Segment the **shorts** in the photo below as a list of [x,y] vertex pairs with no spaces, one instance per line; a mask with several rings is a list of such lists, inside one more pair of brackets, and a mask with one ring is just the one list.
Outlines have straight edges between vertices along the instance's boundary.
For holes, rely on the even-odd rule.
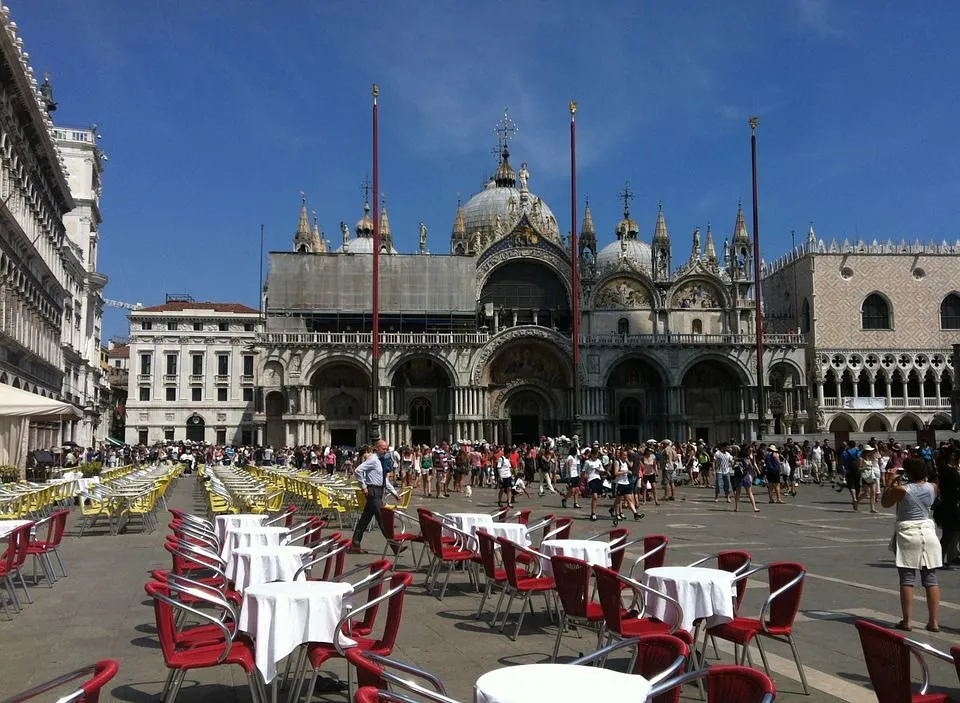
[[603,489],[603,480],[600,478],[596,478],[589,481],[587,487],[587,491],[590,495],[594,495],[598,496],[602,495]]
[[[898,567],[899,582],[901,587],[913,587],[916,583],[916,569],[900,567]],[[920,567],[921,585],[925,588],[933,587],[938,585],[937,574],[936,569],[929,569],[925,567]]]
[[629,483],[627,484],[621,484],[619,483],[615,485],[616,496],[624,496],[632,494],[632,489]]
[[575,487],[579,484],[580,480],[579,476],[573,476],[569,477],[563,478],[559,481],[569,486]]
[[780,485],[780,473],[777,471],[772,471],[765,474],[768,485]]
[[861,474],[859,469],[847,471],[845,476],[846,488],[859,492],[862,488],[862,481]]
[[661,470],[661,485],[663,486],[674,485],[676,482],[676,472],[674,468],[665,468]]
[[499,486],[501,490],[512,490],[514,483],[513,477],[507,477],[505,478],[499,478]]

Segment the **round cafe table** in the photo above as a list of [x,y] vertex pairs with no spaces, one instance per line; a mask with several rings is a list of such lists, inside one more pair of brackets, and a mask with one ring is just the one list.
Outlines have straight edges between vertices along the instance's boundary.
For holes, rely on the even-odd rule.
[[580,666],[565,664],[530,664],[501,668],[482,675],[477,681],[474,688],[474,703],[581,703],[601,697],[606,700],[645,701],[650,683],[643,677],[592,666]]
[[[458,529],[469,534],[475,534],[477,527],[483,527],[485,530],[494,524],[493,517],[485,513],[449,513],[445,515]],[[444,536],[454,536],[450,530],[444,530]]]
[[[714,568],[683,566],[648,568],[644,573],[644,585],[677,600],[683,611],[683,620],[678,627],[693,633],[694,624],[702,620],[707,628],[733,620],[734,614],[734,599],[735,591],[732,581],[735,574]],[[665,600],[651,593],[645,593],[645,603],[649,615],[671,623],[675,618],[675,608]]]
[[[276,665],[299,646],[309,642],[332,643],[337,624],[349,603],[352,587],[347,583],[314,581],[264,583],[252,586],[244,593],[237,629],[252,636],[255,642],[255,663],[267,683],[276,677]],[[355,646],[354,641],[339,633],[341,646]]]
[[217,515],[215,521],[215,528],[218,538],[222,544],[224,540],[226,533],[229,529],[240,529],[246,527],[255,527],[262,526],[263,521],[269,516],[265,514],[232,514],[228,515]]
[[[571,557],[584,561],[592,565],[598,565],[606,567],[611,567],[610,543],[598,540],[562,539],[550,539],[542,542],[539,551],[548,557],[559,555]],[[544,564],[543,575],[552,575],[552,566],[548,560]]]
[[519,523],[494,523],[490,525],[474,525],[470,533],[475,535],[478,529],[482,529],[495,538],[499,537],[503,537],[517,544],[530,547],[531,541],[528,535],[527,526]]
[[258,584],[279,581],[293,581],[294,577],[312,551],[310,548],[294,546],[269,546],[241,548],[233,550],[231,559],[227,565],[226,575],[238,591],[244,592],[250,587]]
[[286,527],[264,527],[258,526],[244,526],[237,528],[231,528],[226,531],[225,538],[221,545],[221,557],[229,564],[232,553],[235,549],[259,546],[279,546],[289,531]]

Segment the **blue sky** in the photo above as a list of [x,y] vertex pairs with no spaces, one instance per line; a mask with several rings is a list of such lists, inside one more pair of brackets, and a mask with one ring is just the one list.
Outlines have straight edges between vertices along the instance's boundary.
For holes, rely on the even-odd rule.
[[[419,221],[428,223],[432,252],[446,253],[458,195],[469,198],[495,166],[493,129],[506,106],[520,130],[513,143],[513,163],[528,162],[531,188],[553,207],[563,230],[569,230],[568,99],[578,100],[579,193],[589,199],[602,244],[612,240],[625,180],[636,194],[631,209],[648,241],[662,199],[678,263],[689,255],[692,228],[712,222],[718,246],[733,228],[738,197],[750,208],[749,114],[759,115],[762,254],[768,261],[788,248],[792,228],[801,240],[811,220],[823,238],[957,240],[960,182],[957,133],[960,3],[889,3],[819,0],[584,3],[553,0],[514,2],[324,2],[316,1],[130,2],[126,0],[8,0],[37,74],[50,71],[58,103],[57,124],[84,126],[98,122],[109,159],[104,179],[101,269],[109,275],[108,298],[157,304],[167,292],[190,292],[197,298],[257,304],[259,227],[265,225],[267,250],[286,250],[291,244],[302,190],[330,240],[339,241],[338,224],[361,216],[361,181],[371,168],[370,83],[381,85],[381,190],[386,197],[397,248],[415,251]],[[108,311],[105,334],[126,334],[124,313]]]

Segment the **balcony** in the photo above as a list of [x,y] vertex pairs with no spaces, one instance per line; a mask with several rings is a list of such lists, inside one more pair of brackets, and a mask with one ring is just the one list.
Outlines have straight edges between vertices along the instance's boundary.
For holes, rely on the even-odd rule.
[[129,371],[125,369],[109,368],[107,374],[107,381],[110,386],[121,387],[127,387],[129,380]]
[[189,376],[189,383],[192,385],[202,385],[204,381],[204,376],[201,374],[193,374]]
[[215,375],[215,383],[218,385],[228,385],[230,381],[229,375]]
[[[256,340],[262,344],[278,346],[321,346],[326,345],[348,347],[369,347],[372,343],[372,333],[364,332],[345,332],[281,333],[260,333]],[[418,346],[437,347],[464,346],[483,346],[492,336],[487,332],[431,333],[384,333],[380,332],[380,346],[393,347]]]
[[[621,335],[617,334],[595,335],[581,335],[580,342],[582,346],[619,347],[655,346],[755,346],[757,338],[752,334],[643,334]],[[804,334],[765,334],[762,339],[766,347],[790,346],[801,346],[805,344]]]
[[936,398],[902,397],[892,397],[888,400],[884,397],[825,397],[823,403],[824,408],[868,411],[887,410],[916,409],[949,410],[951,406],[949,397]]
[[151,383],[152,379],[152,375],[148,373],[146,374],[139,374],[137,377],[137,382],[142,385]]
[[253,375],[245,375],[247,374],[241,376],[241,385],[253,385],[254,381]]
[[163,383],[169,385],[178,383],[178,376],[175,374],[163,374]]

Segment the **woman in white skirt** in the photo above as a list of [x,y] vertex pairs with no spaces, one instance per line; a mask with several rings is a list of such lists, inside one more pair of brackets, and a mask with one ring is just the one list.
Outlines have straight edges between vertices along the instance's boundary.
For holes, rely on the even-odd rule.
[[902,630],[910,630],[917,568],[920,570],[921,585],[925,588],[928,613],[927,631],[939,632],[939,611],[940,591],[937,580],[936,570],[942,566],[942,553],[931,512],[937,489],[935,485],[928,483],[926,466],[923,459],[912,457],[904,461],[903,467],[908,483],[900,485],[896,470],[888,471],[884,477],[885,489],[880,503],[886,508],[896,506],[896,532],[890,546],[894,548],[899,576],[901,605],[903,618],[895,627]]

